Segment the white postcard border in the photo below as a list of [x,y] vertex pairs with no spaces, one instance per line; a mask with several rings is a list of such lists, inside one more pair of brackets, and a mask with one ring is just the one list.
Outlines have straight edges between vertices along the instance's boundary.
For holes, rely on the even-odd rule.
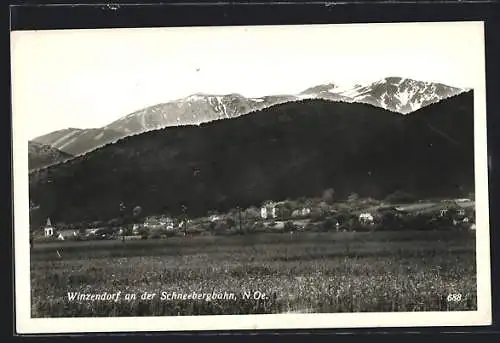
[[[477,220],[476,239],[477,287],[477,311],[443,312],[348,313],[334,314],[294,314],[260,315],[190,316],[170,317],[42,318],[31,318],[30,262],[28,230],[22,229],[29,227],[28,205],[29,201],[28,180],[27,136],[23,129],[25,123],[23,119],[16,115],[16,105],[23,101],[15,82],[23,77],[23,70],[16,67],[16,61],[12,60],[12,95],[14,214],[14,230],[16,330],[20,334],[107,332],[153,331],[222,330],[294,329],[311,328],[355,328],[378,327],[465,326],[491,325],[491,291],[488,180],[488,164],[486,126],[486,92],[485,87],[484,22],[474,22],[448,22],[465,30],[477,30],[478,37],[481,41],[481,51],[478,51],[477,70],[477,78],[474,87],[475,140],[476,214]],[[370,24],[368,25],[410,25],[409,24]]]

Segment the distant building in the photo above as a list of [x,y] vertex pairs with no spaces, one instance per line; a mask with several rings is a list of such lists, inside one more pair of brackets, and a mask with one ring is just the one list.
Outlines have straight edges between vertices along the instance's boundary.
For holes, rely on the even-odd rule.
[[466,216],[466,209],[456,205],[457,204],[451,204],[440,210],[440,216],[442,217],[446,216],[450,216],[454,218],[461,218],[465,216]]
[[48,217],[47,222],[44,228],[44,236],[47,237],[52,237],[54,233],[54,229],[51,223],[50,218],[49,219]]
[[373,215],[370,213],[361,213],[359,216],[359,221],[364,224],[368,224],[373,223],[374,219]]
[[165,225],[166,230],[173,230],[174,228],[174,223],[173,219],[170,219],[169,217],[169,221],[168,219]]
[[135,235],[139,234],[139,231],[142,226],[143,225],[137,224],[133,224],[132,231],[133,234]]
[[150,216],[145,219],[143,226],[148,229],[163,229],[172,230],[174,226],[173,219],[167,216]]
[[311,209],[308,207],[304,207],[302,208],[296,209],[292,211],[292,217],[296,217],[305,216],[311,213]]
[[306,215],[310,214],[311,213],[311,209],[307,207],[305,207],[301,209],[301,215],[305,216]]
[[272,218],[276,218],[277,216],[276,204],[275,204],[271,202],[267,202],[269,203],[265,203],[261,208],[261,217],[264,219]]
[[57,233],[57,238],[61,240],[62,240],[75,237],[79,234],[74,230],[70,229],[67,229],[63,230],[58,230]]

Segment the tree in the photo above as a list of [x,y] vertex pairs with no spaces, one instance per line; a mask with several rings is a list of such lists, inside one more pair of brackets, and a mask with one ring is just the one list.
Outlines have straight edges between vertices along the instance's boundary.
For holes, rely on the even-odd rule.
[[310,213],[311,222],[315,222],[323,220],[325,217],[325,213],[319,208],[313,208]]
[[135,206],[133,209],[133,216],[134,218],[138,218],[141,214],[142,213],[142,209],[141,206]]
[[244,215],[245,219],[250,220],[254,220],[259,218],[260,216],[260,211],[255,207],[253,206],[248,208],[244,211]]
[[149,230],[143,226],[140,226],[138,230],[138,233],[141,237],[141,239],[147,239],[149,235]]
[[355,202],[359,199],[359,195],[356,193],[352,193],[348,196],[347,201],[351,203],[353,202]]
[[232,228],[236,225],[236,221],[233,218],[229,217],[227,218],[226,219],[226,224],[228,228]]
[[328,204],[332,204],[334,201],[334,196],[335,192],[333,188],[329,188],[325,190],[324,189],[322,196],[322,200]]
[[238,228],[240,233],[243,233],[242,220],[242,209],[238,206],[236,210],[237,210],[237,214]]
[[475,192],[471,192],[469,193],[467,198],[473,201],[475,201]]
[[116,227],[120,225],[122,225],[122,219],[120,218],[114,218],[110,220],[107,223],[107,225],[112,227]]
[[329,205],[325,202],[323,201],[318,204],[318,209],[325,215],[329,213],[331,209]]
[[40,206],[35,204],[32,200],[30,200],[29,205],[29,218],[30,226],[33,230],[34,229],[40,226],[42,221],[40,210]]
[[284,204],[279,204],[276,209],[277,211],[278,216],[282,219],[287,219],[291,217],[292,211]]
[[287,200],[283,202],[282,206],[287,209],[287,210],[292,211],[298,207],[297,203],[295,201],[287,199]]

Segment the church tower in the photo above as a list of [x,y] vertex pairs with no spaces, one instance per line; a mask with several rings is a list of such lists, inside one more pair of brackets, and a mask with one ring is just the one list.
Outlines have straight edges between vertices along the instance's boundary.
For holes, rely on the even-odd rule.
[[45,237],[51,237],[54,233],[54,231],[49,217],[47,220],[47,222],[44,228],[44,233]]

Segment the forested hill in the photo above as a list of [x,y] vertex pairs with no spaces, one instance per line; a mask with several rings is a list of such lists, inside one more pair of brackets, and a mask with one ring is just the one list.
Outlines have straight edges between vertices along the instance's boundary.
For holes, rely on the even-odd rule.
[[144,215],[167,211],[173,214],[179,213],[182,204],[186,205],[190,215],[201,215],[212,209],[224,210],[239,206],[259,205],[265,200],[319,195],[325,188],[334,188],[337,197],[342,198],[352,193],[381,199],[399,189],[419,197],[463,195],[474,190],[473,92],[469,91],[423,108],[405,117],[368,104],[333,102],[325,100],[306,100],[281,104],[237,118],[215,121],[196,126],[172,127],[128,137],[62,164],[29,174],[31,201],[40,205],[39,218],[50,216],[55,221],[74,222],[112,219],[119,216],[120,200],[130,206],[141,205]]
[[30,141],[28,144],[28,167],[30,171],[40,168],[43,168],[60,162],[66,160],[73,158],[73,156],[67,153],[61,151],[48,145],[42,144],[35,142]]

